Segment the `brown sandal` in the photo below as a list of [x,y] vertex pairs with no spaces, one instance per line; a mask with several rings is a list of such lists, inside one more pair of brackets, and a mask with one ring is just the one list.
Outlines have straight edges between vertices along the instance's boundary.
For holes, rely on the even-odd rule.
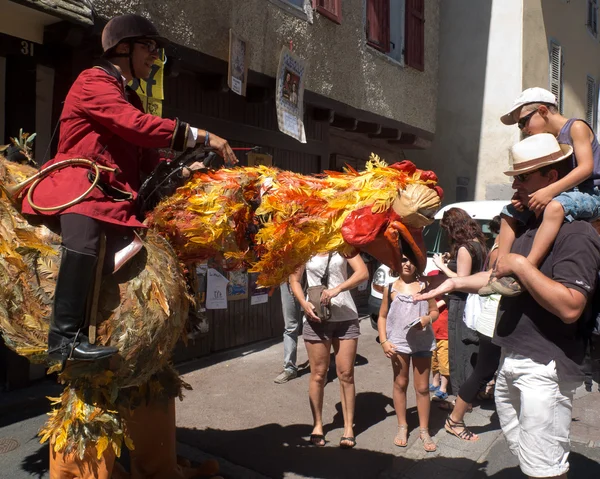
[[435,443],[432,439],[429,434],[428,429],[426,429],[420,428],[420,439],[422,440],[424,449],[427,452],[434,452],[438,449]]
[[[462,440],[472,442],[479,440],[479,437],[466,427],[464,421],[454,421],[449,414],[446,419],[445,426],[445,430],[449,433],[457,437]],[[461,427],[464,429],[458,434],[454,429],[456,427]]]
[[398,431],[394,439],[394,444],[399,447],[407,447],[408,437],[408,426],[406,425],[399,425],[398,427]]

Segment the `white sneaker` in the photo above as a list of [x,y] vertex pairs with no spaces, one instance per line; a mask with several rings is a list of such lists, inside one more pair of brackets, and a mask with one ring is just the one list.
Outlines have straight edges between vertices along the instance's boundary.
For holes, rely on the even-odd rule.
[[277,384],[282,384],[287,382],[297,377],[298,375],[297,371],[295,370],[289,370],[285,369],[275,378],[274,382]]

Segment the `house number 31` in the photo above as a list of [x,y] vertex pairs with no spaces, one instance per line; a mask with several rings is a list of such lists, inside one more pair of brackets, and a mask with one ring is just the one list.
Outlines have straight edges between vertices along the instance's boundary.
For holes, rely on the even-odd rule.
[[21,41],[21,53],[24,55],[30,56],[34,56],[34,44],[33,42]]

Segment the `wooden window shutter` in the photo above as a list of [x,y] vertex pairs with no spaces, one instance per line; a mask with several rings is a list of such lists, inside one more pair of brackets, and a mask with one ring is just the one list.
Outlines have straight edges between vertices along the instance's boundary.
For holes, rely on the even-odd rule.
[[562,65],[563,61],[562,54],[562,47],[557,43],[551,41],[550,50],[550,91],[555,95],[560,113],[562,114],[563,110],[562,97]]
[[316,9],[319,13],[328,18],[336,23],[341,24],[342,17],[341,4],[341,0],[315,0]]
[[367,0],[367,16],[366,21],[367,43],[371,46],[381,51],[386,53],[390,51],[390,0]]
[[587,123],[593,128],[595,128],[596,104],[595,90],[596,91],[595,81],[592,77],[588,76],[587,79],[586,117]]
[[425,13],[424,15],[425,0],[406,0],[406,12],[405,16],[406,20],[405,31],[406,29],[405,50],[405,63],[409,66],[414,68],[420,71],[424,71],[425,61],[424,62],[425,52]]

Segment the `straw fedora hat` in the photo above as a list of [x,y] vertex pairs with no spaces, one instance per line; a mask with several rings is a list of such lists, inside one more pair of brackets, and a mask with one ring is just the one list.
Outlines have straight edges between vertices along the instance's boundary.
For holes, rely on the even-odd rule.
[[533,171],[545,166],[561,161],[571,156],[573,152],[573,148],[569,145],[559,144],[554,135],[547,133],[533,135],[527,138],[514,145],[509,151],[509,161],[511,169],[503,173],[508,176],[513,176]]

